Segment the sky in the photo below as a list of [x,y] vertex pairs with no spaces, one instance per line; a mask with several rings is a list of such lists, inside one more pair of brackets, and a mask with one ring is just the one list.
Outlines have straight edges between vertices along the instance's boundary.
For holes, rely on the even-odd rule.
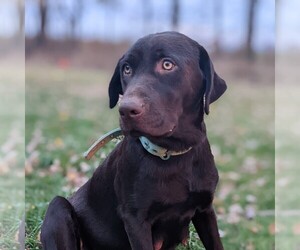
[[[171,0],[149,0],[153,8],[153,18],[146,26],[143,22],[143,1],[139,0],[129,0],[125,1],[117,0],[118,4],[110,4],[104,5],[98,4],[93,0],[84,0],[83,12],[81,20],[76,31],[76,35],[80,38],[86,40],[95,40],[100,39],[105,41],[116,42],[123,40],[135,41],[136,39],[149,33],[154,33],[171,29],[170,21],[171,5]],[[299,26],[299,17],[300,1],[296,0],[280,0],[277,10],[277,22],[275,23],[275,0],[258,0],[257,13],[255,24],[254,46],[256,50],[262,51],[274,48],[275,34],[275,30],[279,31],[276,42],[280,48],[298,46],[300,43]],[[211,45],[215,36],[214,29],[214,19],[213,10],[215,1],[199,0],[188,0],[181,1],[182,5],[180,16],[180,24],[179,31],[191,37],[206,46]],[[246,37],[247,8],[248,0],[219,0],[223,3],[222,26],[222,31],[220,35],[223,49],[233,50],[242,46]],[[17,13],[12,3],[15,1],[2,0],[0,11],[0,36],[7,35],[13,33],[18,24],[17,19],[12,17]],[[47,27],[47,32],[50,37],[59,39],[64,38],[69,31],[69,27],[63,16],[55,11],[51,11],[49,15],[49,24]],[[25,14],[26,26],[26,36],[35,36],[38,31],[39,17],[36,4],[37,0],[26,0],[26,10]],[[56,8],[59,0],[50,0],[52,10]],[[71,8],[75,0],[65,0],[64,3]]]

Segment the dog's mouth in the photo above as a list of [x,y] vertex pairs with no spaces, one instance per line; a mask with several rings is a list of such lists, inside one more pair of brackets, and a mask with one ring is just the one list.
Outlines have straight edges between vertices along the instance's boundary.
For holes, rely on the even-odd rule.
[[173,135],[176,129],[177,121],[176,117],[173,115],[168,115],[163,116],[162,114],[144,114],[140,115],[123,116],[120,116],[120,125],[122,130],[125,135],[130,135],[134,137],[138,137],[142,136],[156,138],[167,138]]

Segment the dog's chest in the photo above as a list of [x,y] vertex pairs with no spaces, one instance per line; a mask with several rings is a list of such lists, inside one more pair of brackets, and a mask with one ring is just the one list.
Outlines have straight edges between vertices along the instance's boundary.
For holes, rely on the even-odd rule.
[[[137,203],[139,208],[147,208],[147,216],[149,220],[156,220],[160,218],[177,217],[177,218],[192,217],[197,208],[202,209],[206,208],[212,201],[212,192],[209,190],[205,191],[204,189],[195,190],[195,184],[191,181],[195,180],[184,174],[182,175],[174,176],[165,180],[158,180],[155,182],[144,182],[143,188],[137,190]],[[201,183],[201,180],[197,181]],[[201,186],[198,182],[199,187]]]
[[179,203],[184,201],[188,198],[189,188],[190,184],[188,180],[184,178],[177,177],[166,181],[159,181],[153,185],[153,187],[155,191],[154,200],[161,203],[166,204],[172,204]]

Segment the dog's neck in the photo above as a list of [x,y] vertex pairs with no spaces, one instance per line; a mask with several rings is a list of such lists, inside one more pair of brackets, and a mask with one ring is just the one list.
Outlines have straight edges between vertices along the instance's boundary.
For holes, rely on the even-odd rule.
[[[144,136],[139,136],[139,140],[144,149],[151,154],[159,157],[164,160],[168,160],[171,156],[182,155],[190,151],[195,144],[192,145],[183,143],[184,140],[171,137],[167,138],[148,138]],[[84,154],[84,157],[89,160],[98,150],[104,146],[113,139],[123,139],[124,136],[122,130],[119,128],[117,128],[100,137]],[[198,131],[202,135],[198,137],[204,139],[205,138],[206,131],[204,122],[202,122],[201,127],[202,128]],[[196,140],[201,143],[198,138]],[[197,135],[193,135],[194,138]]]
[[167,160],[172,156],[182,155],[188,152],[193,148],[191,147],[190,147],[184,150],[179,151],[171,150],[168,149],[157,145],[150,141],[147,137],[141,136],[140,135],[139,139],[144,149],[149,153],[162,159],[163,160]]

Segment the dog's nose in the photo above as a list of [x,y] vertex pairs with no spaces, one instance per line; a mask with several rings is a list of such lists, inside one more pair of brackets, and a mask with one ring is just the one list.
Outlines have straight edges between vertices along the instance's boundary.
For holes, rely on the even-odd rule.
[[130,118],[134,119],[140,116],[141,116],[144,111],[144,104],[138,99],[131,99],[127,100],[122,100],[120,104],[119,111],[121,118]]

